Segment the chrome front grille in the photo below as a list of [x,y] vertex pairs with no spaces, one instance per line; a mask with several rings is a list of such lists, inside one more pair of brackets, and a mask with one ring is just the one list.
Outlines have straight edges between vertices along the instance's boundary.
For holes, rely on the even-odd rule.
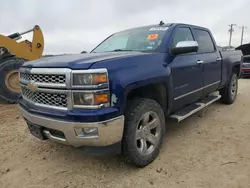
[[62,108],[67,108],[68,104],[67,94],[63,93],[57,93],[53,92],[53,93],[42,91],[33,91],[28,89],[24,86],[21,86],[22,94],[23,97],[27,100],[33,103],[35,103],[39,105],[45,105],[53,107]]
[[20,68],[19,72],[19,76],[21,87],[22,95],[25,100],[37,106],[47,107],[48,108],[62,110],[68,110],[72,108],[71,105],[72,104],[71,100],[71,93],[69,92],[70,86],[71,69],[65,68]]
[[20,79],[23,81],[29,81],[29,82],[31,81],[41,83],[58,84],[65,84],[66,82],[66,75],[54,74],[31,74],[20,72]]

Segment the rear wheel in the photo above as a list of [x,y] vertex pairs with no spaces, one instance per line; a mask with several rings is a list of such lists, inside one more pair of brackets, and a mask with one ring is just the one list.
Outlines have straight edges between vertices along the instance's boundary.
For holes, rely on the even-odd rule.
[[153,100],[149,99],[135,99],[130,102],[125,117],[126,121],[125,122],[125,127],[123,141],[123,152],[125,156],[126,162],[134,166],[139,167],[144,167],[154,161],[158,155],[162,144],[165,131],[165,122],[164,113],[161,107],[158,103]]
[[25,61],[26,60],[15,58],[13,59],[8,59],[3,61],[5,62],[0,62],[0,98],[10,103],[15,103],[17,100],[20,94],[20,87],[18,75],[18,71],[21,66]]
[[220,93],[222,97],[221,96],[221,101],[226,104],[230,104],[234,103],[235,100],[237,96],[238,86],[238,78],[236,73],[234,72],[233,72],[230,78],[230,79],[229,83],[224,87],[226,88],[221,89]]

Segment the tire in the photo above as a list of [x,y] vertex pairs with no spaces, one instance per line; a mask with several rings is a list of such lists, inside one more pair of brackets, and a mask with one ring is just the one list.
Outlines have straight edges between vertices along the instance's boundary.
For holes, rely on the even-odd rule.
[[163,110],[159,104],[155,101],[150,99],[138,98],[128,102],[128,107],[125,114],[125,122],[124,133],[122,143],[122,148],[125,159],[127,163],[133,166],[142,168],[148,165],[155,160],[159,153],[163,140],[166,127],[165,124],[165,118]]
[[[0,62],[0,98],[8,102],[9,103],[16,103],[17,100],[20,95],[20,88],[18,88],[19,83],[18,78],[18,74],[17,74],[19,69],[25,61],[26,60],[16,58],[13,58],[9,59],[5,59],[4,61]],[[11,81],[11,82],[8,81],[12,80]]]
[[235,99],[236,100],[238,88],[238,78],[236,73],[234,72],[233,72],[230,78],[230,79],[229,83],[225,86],[226,87],[220,90],[220,95],[222,96],[221,98],[221,102],[226,104],[230,104],[234,103]]

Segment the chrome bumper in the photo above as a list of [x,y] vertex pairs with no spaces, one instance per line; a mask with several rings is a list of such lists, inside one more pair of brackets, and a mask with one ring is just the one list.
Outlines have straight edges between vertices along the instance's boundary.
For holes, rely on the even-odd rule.
[[[57,120],[36,115],[31,114],[19,106],[22,114],[25,119],[30,122],[34,124],[39,125],[45,128],[43,132],[45,136],[49,139],[63,144],[70,145],[75,147],[88,146],[108,146],[119,142],[122,140],[124,125],[124,116],[122,116],[103,122],[87,123],[69,122]],[[78,137],[75,132],[73,128],[98,128],[98,135],[95,137]],[[55,136],[50,133],[49,129],[51,129],[63,132],[65,136],[65,138]]]

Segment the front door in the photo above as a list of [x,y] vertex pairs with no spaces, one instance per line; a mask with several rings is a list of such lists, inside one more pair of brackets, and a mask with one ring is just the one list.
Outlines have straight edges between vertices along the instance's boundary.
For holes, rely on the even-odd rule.
[[[173,84],[174,88],[173,95],[174,95],[173,108],[174,111],[179,109],[186,105],[196,101],[200,99],[203,95],[203,65],[200,61],[200,57],[199,54],[185,54],[181,55],[174,56],[170,65],[172,73]],[[170,46],[175,46],[178,42],[183,41],[190,41],[195,40],[189,27],[177,27],[174,32],[173,38]]]

